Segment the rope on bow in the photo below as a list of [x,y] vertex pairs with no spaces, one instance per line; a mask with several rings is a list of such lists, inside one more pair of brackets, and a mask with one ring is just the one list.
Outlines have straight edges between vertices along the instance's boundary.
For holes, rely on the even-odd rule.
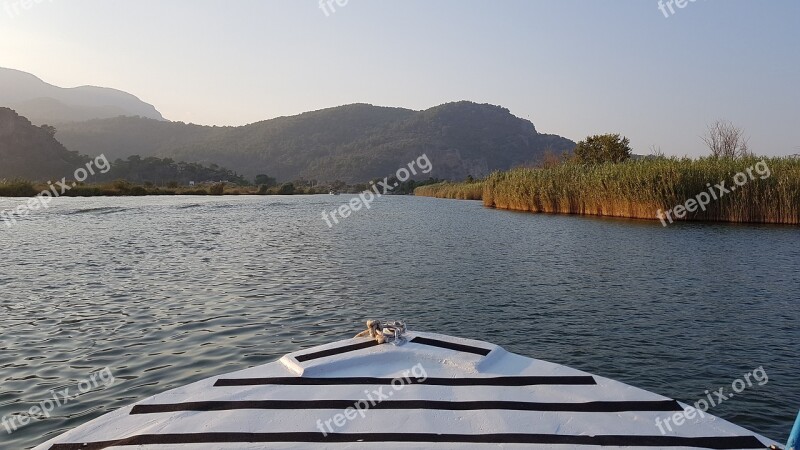
[[354,337],[370,337],[375,339],[379,344],[390,343],[394,345],[401,345],[406,342],[404,335],[407,330],[405,322],[401,321],[394,321],[388,322],[382,325],[381,321],[377,320],[368,320],[366,324],[368,328]]

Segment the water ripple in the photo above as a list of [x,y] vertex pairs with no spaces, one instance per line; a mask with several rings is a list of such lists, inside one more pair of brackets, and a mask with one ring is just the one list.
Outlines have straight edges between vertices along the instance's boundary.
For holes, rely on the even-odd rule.
[[[479,203],[415,198],[384,198],[330,230],[320,218],[321,211],[335,209],[346,197],[190,197],[56,199],[50,208],[1,232],[8,263],[0,268],[0,309],[4,343],[0,348],[0,416],[18,414],[50,396],[49,390],[75,386],[94,372],[109,366],[117,381],[111,386],[87,392],[52,415],[3,438],[3,448],[27,448],[98,416],[148,396],[204,378],[269,362],[288,352],[352,336],[368,317],[408,319],[412,327],[492,341],[516,352],[573,366],[689,402],[763,365],[770,382],[718,407],[713,413],[777,439],[786,437],[800,398],[797,362],[800,278],[800,237],[795,228],[688,224],[665,229],[647,222],[532,215],[484,209]],[[0,199],[0,209],[16,203]]]

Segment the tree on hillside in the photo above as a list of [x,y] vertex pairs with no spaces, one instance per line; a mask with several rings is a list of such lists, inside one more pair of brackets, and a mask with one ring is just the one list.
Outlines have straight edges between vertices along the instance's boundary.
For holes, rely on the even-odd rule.
[[260,174],[255,177],[255,184],[258,185],[264,185],[268,188],[270,187],[277,186],[277,180],[274,178],[264,174]]
[[718,120],[715,123],[708,125],[706,134],[701,138],[708,147],[713,157],[718,158],[732,158],[746,157],[751,155],[748,146],[748,138],[745,138],[743,129],[732,124],[730,121]]
[[578,143],[575,148],[574,153],[576,161],[589,164],[599,164],[607,162],[618,163],[626,160],[631,157],[632,150],[629,145],[630,141],[627,137],[623,137],[618,134],[605,134],[601,135],[588,136],[585,140]]
[[346,191],[347,187],[347,183],[344,183],[346,182],[339,180],[337,180],[331,183],[330,182],[330,186],[331,190],[340,192],[345,191]]
[[280,195],[294,195],[295,193],[295,186],[293,183],[289,182],[290,183],[285,183],[279,188],[278,193]]
[[54,127],[50,125],[45,124],[40,127],[40,128],[47,132],[51,137],[54,137],[57,131],[58,130]]

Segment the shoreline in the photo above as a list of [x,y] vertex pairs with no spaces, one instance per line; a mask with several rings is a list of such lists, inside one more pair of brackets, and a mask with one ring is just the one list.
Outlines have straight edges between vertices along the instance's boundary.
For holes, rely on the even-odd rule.
[[267,188],[260,186],[245,186],[222,183],[211,185],[169,187],[163,186],[149,186],[124,182],[105,183],[101,184],[68,183],[65,189],[49,184],[16,180],[11,182],[0,182],[0,198],[34,198],[45,192],[59,192],[54,197],[88,198],[95,197],[130,197],[153,196],[261,196],[284,195],[328,195],[328,190],[309,188],[295,188],[287,189],[280,186]]

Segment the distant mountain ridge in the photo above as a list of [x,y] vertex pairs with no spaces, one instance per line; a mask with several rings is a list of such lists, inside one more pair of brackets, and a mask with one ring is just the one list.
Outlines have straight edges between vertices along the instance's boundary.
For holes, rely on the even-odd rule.
[[14,69],[0,68],[0,106],[11,108],[37,125],[48,124],[52,125],[86,120],[110,118],[121,116],[138,116],[161,121],[165,120],[154,106],[146,103],[131,94],[115,89],[91,86],[84,86],[72,88],[62,88],[47,83],[32,74]]
[[519,165],[540,162],[547,151],[557,154],[574,149],[575,142],[559,136],[539,133],[531,122],[512,115],[508,109],[498,106],[463,101],[445,104],[422,111],[358,104],[348,105],[268,120],[238,127],[215,127],[128,117],[121,117],[64,124],[58,127],[57,138],[69,148],[90,155],[104,153],[110,158],[125,158],[132,155],[166,157],[187,161],[222,165],[251,178],[263,173],[285,182],[300,179],[357,183],[392,174],[424,153],[433,163],[433,171],[425,176],[448,179],[462,179],[469,175],[478,177]]

